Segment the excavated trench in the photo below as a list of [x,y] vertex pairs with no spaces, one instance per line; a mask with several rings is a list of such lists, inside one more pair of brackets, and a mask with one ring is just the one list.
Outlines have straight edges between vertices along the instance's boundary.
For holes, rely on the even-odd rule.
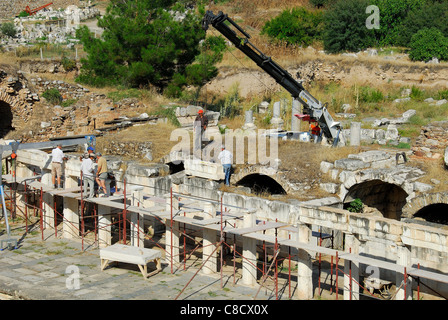
[[249,187],[253,193],[258,194],[268,193],[273,195],[278,194],[286,194],[286,192],[280,184],[272,178],[266,175],[262,174],[254,173],[256,174],[250,174],[246,176],[237,182],[237,185],[240,186]]

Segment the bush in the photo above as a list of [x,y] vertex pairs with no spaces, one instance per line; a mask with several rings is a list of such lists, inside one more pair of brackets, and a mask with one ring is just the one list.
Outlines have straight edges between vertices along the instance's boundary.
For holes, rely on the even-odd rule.
[[368,87],[360,87],[358,95],[359,102],[372,103],[376,103],[380,102],[384,100],[384,96],[382,92],[379,90]]
[[2,34],[8,37],[15,37],[17,32],[14,23],[10,22],[6,22],[8,23],[4,23],[0,26],[0,30]]
[[358,198],[357,198],[351,202],[350,203],[347,208],[347,209],[349,212],[360,213],[363,211],[363,205],[362,201]]
[[71,71],[75,69],[76,67],[76,61],[68,58],[65,56],[63,56],[61,60],[61,63],[65,71]]
[[409,56],[411,60],[416,61],[428,61],[435,57],[440,60],[448,60],[448,39],[443,35],[441,31],[435,28],[430,29],[426,28],[421,30],[414,34],[411,38]]
[[54,105],[55,105],[61,102],[63,98],[58,90],[54,88],[46,90],[42,93],[42,97],[43,97],[49,102]]
[[307,46],[316,40],[321,40],[324,26],[322,12],[318,11],[314,12],[309,11],[302,7],[301,7],[290,10],[285,10],[278,16],[267,22],[262,29],[262,33],[278,40],[287,42],[289,44],[295,44]]
[[367,29],[366,24],[367,15],[365,13],[367,6],[371,5],[369,0],[348,0],[338,2],[325,13],[325,29],[323,35],[324,50],[330,53],[337,53],[345,51],[357,51],[365,49],[374,45],[375,43],[374,30]]

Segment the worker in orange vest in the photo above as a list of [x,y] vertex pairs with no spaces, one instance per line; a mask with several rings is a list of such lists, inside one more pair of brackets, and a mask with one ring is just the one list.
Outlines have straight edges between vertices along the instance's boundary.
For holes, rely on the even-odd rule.
[[321,130],[318,124],[314,122],[310,124],[312,140],[313,138],[314,142],[315,143],[319,143],[321,140]]

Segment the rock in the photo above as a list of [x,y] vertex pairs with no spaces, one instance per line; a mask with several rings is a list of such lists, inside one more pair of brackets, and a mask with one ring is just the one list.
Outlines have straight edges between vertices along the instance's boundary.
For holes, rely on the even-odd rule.
[[397,103],[401,103],[406,102],[411,100],[411,98],[409,97],[405,97],[407,98],[396,99],[392,102]]
[[40,123],[41,128],[46,128],[51,126],[51,122],[41,122],[41,125]]
[[385,135],[385,139],[388,140],[395,140],[399,139],[399,133],[397,127],[394,125],[388,125],[387,130]]
[[433,190],[433,186],[420,182],[416,181],[413,185],[414,185],[414,191],[421,192],[426,192],[431,190],[432,188]]

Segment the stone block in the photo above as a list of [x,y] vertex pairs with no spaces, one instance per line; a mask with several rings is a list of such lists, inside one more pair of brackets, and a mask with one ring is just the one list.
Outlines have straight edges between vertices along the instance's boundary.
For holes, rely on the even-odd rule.
[[213,180],[224,180],[225,177],[222,165],[217,163],[207,162],[209,161],[195,160],[188,159],[184,161],[185,174],[193,176],[200,177]]
[[326,161],[322,161],[320,164],[320,168],[321,172],[326,173],[328,173],[330,170],[334,168],[334,164]]
[[379,150],[371,150],[369,151],[368,151],[356,154],[351,154],[347,157],[350,159],[355,159],[360,160],[364,162],[370,162],[383,160],[390,159],[391,155],[387,152]]
[[329,193],[336,194],[339,189],[339,185],[335,183],[321,183],[319,188]]
[[370,167],[370,163],[357,159],[352,159],[348,158],[350,159],[340,159],[335,161],[334,163],[334,167],[338,169],[353,171],[355,170],[364,169]]

